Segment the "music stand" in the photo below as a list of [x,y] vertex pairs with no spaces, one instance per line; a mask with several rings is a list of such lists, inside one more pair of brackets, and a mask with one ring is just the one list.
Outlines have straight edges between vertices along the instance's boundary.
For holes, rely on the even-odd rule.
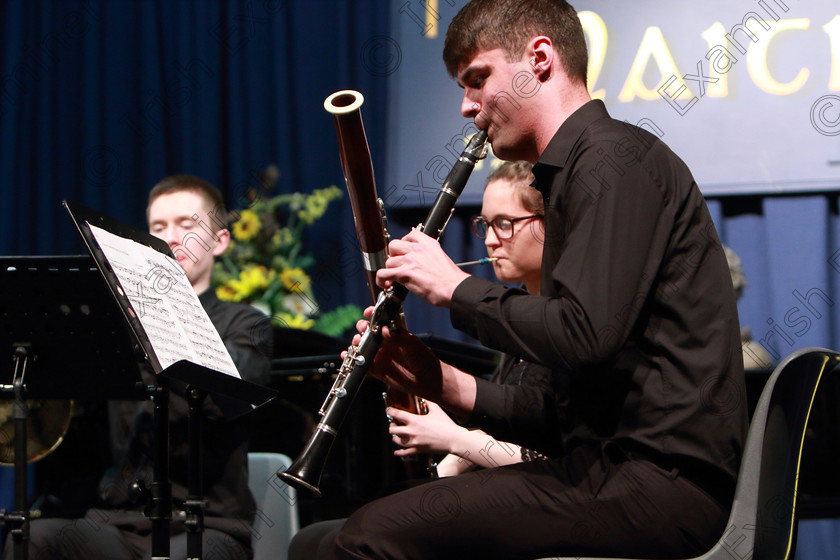
[[28,536],[28,515],[26,499],[28,453],[26,427],[28,408],[26,401],[40,399],[77,399],[95,396],[120,399],[138,399],[139,371],[131,337],[119,310],[104,287],[95,263],[89,256],[22,256],[18,257],[0,257],[0,293],[7,294],[0,303],[0,346],[13,356],[14,371],[0,370],[1,399],[14,398],[15,449],[14,454],[15,512],[4,517],[15,545],[15,560],[25,559]]
[[187,397],[190,403],[190,429],[187,510],[188,557],[202,558],[201,533],[203,529],[203,500],[201,484],[200,416],[201,404],[206,393],[217,393],[239,401],[239,406],[228,406],[224,412],[230,416],[237,416],[274,398],[276,391],[242,380],[226,349],[166,242],[77,203],[65,200],[63,204],[77,228],[132,332],[159,382],[154,389],[156,435],[155,482],[151,490],[152,558],[169,558],[169,521],[171,517],[171,489],[168,460],[168,380],[177,380],[187,385]]

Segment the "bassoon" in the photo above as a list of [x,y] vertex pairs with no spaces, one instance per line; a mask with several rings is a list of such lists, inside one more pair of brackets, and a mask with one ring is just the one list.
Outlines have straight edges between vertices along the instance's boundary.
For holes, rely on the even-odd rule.
[[372,162],[360,110],[365,98],[360,93],[352,90],[343,90],[330,95],[324,102],[325,109],[333,115],[338,142],[341,164],[352,209],[356,234],[362,255],[362,260],[372,301],[375,302],[381,289],[376,284],[376,271],[384,266],[387,255],[387,228],[384,221],[384,213],[377,195]]
[[[376,296],[369,326],[362,336],[357,346],[350,346],[340,367],[335,382],[318,412],[320,419],[302,453],[287,470],[279,475],[287,483],[320,494],[319,484],[323,469],[339,430],[382,343],[382,328],[399,322],[403,302],[408,293],[407,287],[396,283],[385,290],[371,287],[371,295]],[[334,114],[342,159],[342,165],[348,185],[369,286],[375,286],[375,271],[384,264],[386,245],[379,206],[376,198],[372,167],[359,109],[364,101],[360,93],[351,91],[342,91],[330,96],[325,103],[327,110]],[[477,161],[485,156],[486,131],[479,131],[470,140],[443,183],[432,207],[423,223],[415,228],[435,239],[439,238],[454,210],[454,206],[464,187]],[[360,227],[361,215],[368,225],[373,221],[371,208],[375,209],[376,219],[382,240],[376,232],[377,228]],[[360,190],[365,191],[364,197],[353,200]],[[358,189],[360,180],[370,184],[362,189]]]
[[[389,238],[384,202],[377,196],[372,161],[361,115],[361,109],[364,99],[361,93],[351,90],[343,90],[330,95],[324,102],[325,110],[333,115],[339,149],[340,159],[353,214],[355,228],[372,303],[376,302],[382,288],[376,284],[376,271],[384,267],[388,255],[387,245]],[[416,414],[425,414],[428,410],[424,401],[395,387],[388,386],[384,394],[386,404]],[[401,327],[405,327],[404,315],[400,313],[395,322]],[[409,476],[414,476],[408,464]]]

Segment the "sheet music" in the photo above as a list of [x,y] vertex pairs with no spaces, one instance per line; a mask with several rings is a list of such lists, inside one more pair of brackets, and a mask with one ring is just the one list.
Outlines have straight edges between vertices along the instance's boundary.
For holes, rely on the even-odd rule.
[[216,329],[202,306],[185,273],[175,260],[141,243],[121,237],[88,223],[90,229],[118,279],[122,288],[151,343],[158,361],[164,369],[178,361],[185,359],[202,366],[239,378],[239,373]]

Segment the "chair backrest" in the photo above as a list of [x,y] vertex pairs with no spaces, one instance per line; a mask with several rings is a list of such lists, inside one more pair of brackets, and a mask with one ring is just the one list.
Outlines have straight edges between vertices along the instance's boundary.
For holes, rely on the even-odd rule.
[[297,497],[295,489],[282,482],[275,474],[289,467],[293,461],[285,455],[277,453],[248,453],[249,485],[256,502],[257,509],[252,531],[252,543],[254,550],[254,560],[286,560],[290,541],[299,528],[299,522],[297,508]]
[[800,462],[806,427],[820,381],[840,364],[840,354],[822,348],[807,348],[793,353],[779,364],[766,383],[753,415],[738,478],[734,502],[726,531],[716,546],[701,559],[706,560],[731,559],[733,555],[754,560],[788,560],[795,550],[796,524],[796,497]]
[[[739,472],[734,501],[725,532],[716,545],[705,554],[694,560],[727,560],[740,559],[763,560],[789,560],[795,550],[796,522],[795,502],[801,454],[808,419],[820,381],[840,364],[840,353],[820,348],[807,348],[793,353],[779,364],[766,382],[752,417]],[[597,560],[589,558],[580,558],[576,560]],[[544,560],[572,560],[556,558]]]

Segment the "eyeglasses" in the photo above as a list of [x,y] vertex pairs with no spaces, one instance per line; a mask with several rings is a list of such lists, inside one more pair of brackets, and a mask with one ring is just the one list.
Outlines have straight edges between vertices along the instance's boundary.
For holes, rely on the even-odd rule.
[[514,233],[514,223],[523,220],[525,220],[542,217],[538,215],[530,215],[526,216],[513,218],[502,217],[498,217],[489,222],[484,217],[479,216],[472,219],[472,228],[476,236],[480,239],[485,239],[488,231],[488,226],[492,226],[498,239],[511,239]]

